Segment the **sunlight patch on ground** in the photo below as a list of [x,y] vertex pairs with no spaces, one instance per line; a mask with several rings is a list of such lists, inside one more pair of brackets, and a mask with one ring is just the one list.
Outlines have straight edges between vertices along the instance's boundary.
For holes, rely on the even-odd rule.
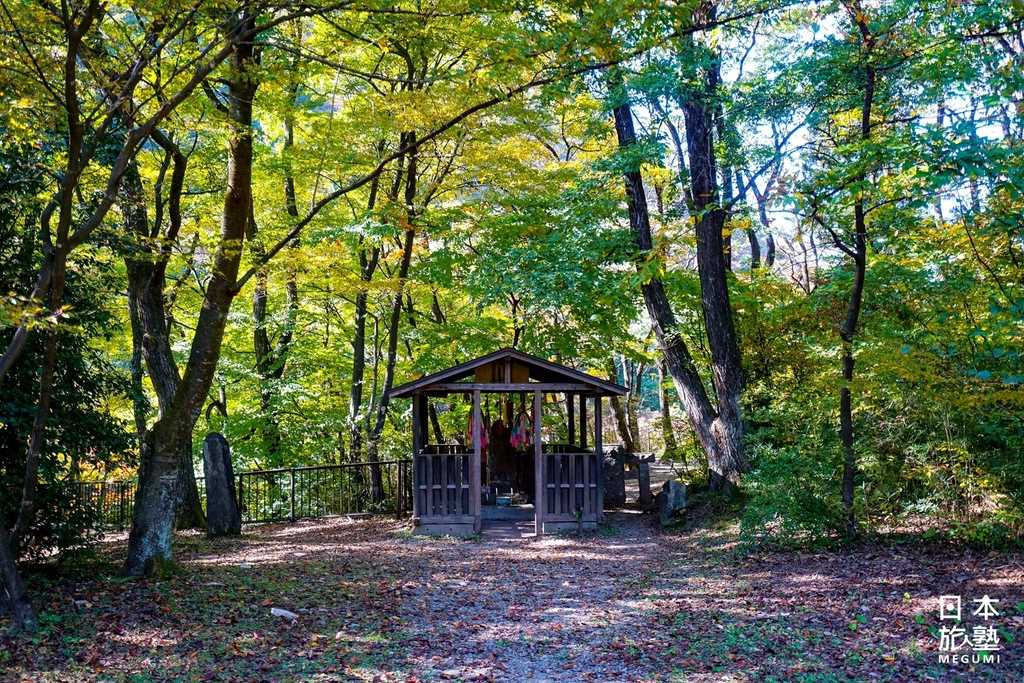
[[276,548],[262,547],[255,550],[251,548],[242,548],[235,552],[189,558],[188,564],[204,566],[221,566],[225,565],[250,566],[286,563],[302,559],[311,559],[318,554],[336,554],[342,547],[331,544],[301,545],[302,550],[296,550],[295,546],[282,545]]
[[180,638],[167,636],[164,630],[157,628],[144,629],[132,628],[120,633],[112,633],[105,636],[112,641],[143,648],[162,648],[175,646],[180,642]]

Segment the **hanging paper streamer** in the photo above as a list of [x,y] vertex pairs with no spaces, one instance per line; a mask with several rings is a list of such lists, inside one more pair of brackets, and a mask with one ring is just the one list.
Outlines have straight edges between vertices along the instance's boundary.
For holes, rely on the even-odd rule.
[[521,410],[515,418],[510,441],[512,448],[520,451],[527,450],[532,444],[532,417],[525,410]]
[[[486,450],[488,446],[489,421],[486,416],[482,415],[482,422],[480,432],[480,437],[481,441],[480,446],[482,451]],[[473,411],[471,410],[468,418],[466,430],[466,439],[465,443],[469,446],[473,446]]]

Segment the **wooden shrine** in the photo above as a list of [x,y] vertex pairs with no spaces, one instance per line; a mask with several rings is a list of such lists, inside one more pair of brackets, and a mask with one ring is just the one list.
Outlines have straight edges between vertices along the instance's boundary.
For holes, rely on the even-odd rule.
[[[537,535],[564,529],[595,529],[603,514],[602,397],[627,393],[625,387],[508,347],[392,389],[391,398],[411,398],[413,435],[413,522],[418,532],[468,534],[480,531],[484,519],[503,519],[505,513],[532,514]],[[464,443],[429,444],[430,400],[454,395],[472,397],[471,418]],[[548,394],[565,396],[566,443],[543,443],[543,397]],[[521,443],[508,454],[498,420],[510,428],[515,420],[520,433],[533,432],[527,448]],[[499,415],[490,434],[482,411],[482,398],[490,402],[492,394],[498,394]],[[513,419],[513,408],[518,401],[520,414]],[[522,499],[526,504],[512,506],[510,501]],[[592,409],[593,425],[588,423],[588,409]],[[592,445],[588,445],[588,433],[592,429]],[[533,429],[523,429],[527,420]],[[498,495],[505,489],[510,495]]]

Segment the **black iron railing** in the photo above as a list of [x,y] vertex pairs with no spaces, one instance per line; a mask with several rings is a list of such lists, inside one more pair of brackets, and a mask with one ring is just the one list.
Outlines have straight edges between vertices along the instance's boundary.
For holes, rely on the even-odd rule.
[[[352,514],[401,514],[411,510],[411,460],[393,460],[376,463],[368,462],[236,472],[236,488],[244,524]],[[81,504],[97,511],[97,518],[105,529],[124,529],[130,525],[136,487],[136,480],[100,482],[78,482],[78,493]],[[205,508],[205,482],[201,476],[197,480],[200,497]]]
[[95,511],[97,524],[105,528],[121,529],[125,528],[130,524],[136,488],[136,482],[132,480],[88,482],[77,482],[77,489],[78,501],[81,507]]
[[400,513],[408,510],[410,461],[396,460],[377,463],[360,463],[241,472],[237,476],[237,488],[244,522],[263,522],[346,514],[367,514]]

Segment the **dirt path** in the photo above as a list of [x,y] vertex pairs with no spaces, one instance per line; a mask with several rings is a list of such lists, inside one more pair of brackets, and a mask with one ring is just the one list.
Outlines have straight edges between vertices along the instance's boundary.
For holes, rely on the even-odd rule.
[[562,537],[464,544],[456,549],[436,548],[435,542],[411,541],[425,552],[416,553],[414,574],[419,580],[415,590],[406,595],[399,608],[404,622],[414,633],[407,656],[412,670],[427,678],[435,674],[445,678],[473,679],[495,677],[510,680],[631,680],[636,673],[634,659],[626,644],[637,636],[634,600],[644,589],[644,583],[665,557],[660,537],[637,515],[611,515],[609,527],[600,534],[582,538]]
[[[76,576],[32,574],[34,595],[44,595],[44,630],[38,638],[0,638],[0,677],[6,680],[312,680],[687,681],[1024,680],[1024,565],[1019,555],[898,549],[866,549],[849,553],[734,555],[735,528],[699,529],[680,535],[661,535],[640,515],[610,514],[609,525],[596,535],[492,540],[426,539],[409,535],[397,521],[332,519],[248,529],[241,539],[210,542],[198,535],[177,538],[179,570],[156,580],[126,581],[115,576],[124,544],[113,543]],[[937,595],[961,593],[966,601],[986,593],[1000,599],[1001,663],[991,665],[947,665],[937,662]],[[295,612],[296,620],[271,614],[274,607]]]

